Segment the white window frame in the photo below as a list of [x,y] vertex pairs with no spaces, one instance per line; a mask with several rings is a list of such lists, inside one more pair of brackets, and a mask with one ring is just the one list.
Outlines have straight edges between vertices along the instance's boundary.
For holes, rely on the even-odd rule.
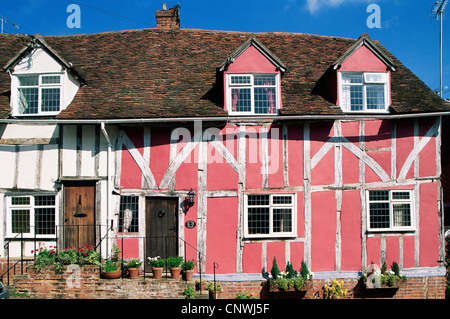
[[[407,189],[375,189],[366,191],[367,211],[367,230],[371,232],[388,232],[395,231],[393,232],[404,231],[415,231],[415,218],[414,195],[414,191]],[[384,203],[389,202],[389,223],[390,227],[380,228],[372,228],[370,220],[371,218],[371,212],[370,203],[378,203]],[[394,204],[410,204],[410,220],[411,222],[409,226],[394,226]],[[385,191],[389,192],[389,201],[383,200],[370,200],[370,191]],[[393,199],[395,193],[409,193],[409,199]]]
[[[6,206],[7,210],[6,219],[6,237],[13,237],[21,233],[13,233],[12,224],[12,212],[15,210],[29,210],[29,233],[23,233],[23,238],[55,238],[56,236],[58,216],[59,216],[59,210],[58,199],[55,193],[40,193],[38,194],[13,194],[5,196]],[[53,208],[55,212],[55,234],[35,234],[36,221],[35,218],[35,208]],[[55,202],[54,205],[36,206],[35,199],[39,196],[50,196],[55,198]],[[30,204],[12,205],[12,198],[18,198],[21,197],[26,197],[30,199]]]
[[[254,115],[258,116],[277,115],[280,107],[280,77],[278,73],[227,73],[226,76],[226,83],[227,105],[227,110],[230,115]],[[275,113],[255,113],[255,101],[254,97],[255,95],[254,90],[259,87],[275,87]],[[232,111],[232,92],[231,94],[233,88],[249,88],[251,92],[251,110],[247,112],[237,111]],[[275,76],[275,85],[266,86],[262,86],[254,85],[254,75],[269,76]],[[230,79],[234,76],[250,76],[250,84],[232,84]]]
[[[249,193],[245,194],[244,213],[244,238],[284,238],[288,237],[290,238],[297,237],[297,197],[295,193]],[[249,234],[248,223],[249,222],[248,215],[248,197],[252,195],[269,195],[269,233],[253,234]],[[278,208],[287,208],[292,210],[292,228],[291,232],[273,232],[273,210]],[[290,204],[273,204],[273,198],[276,196],[290,196],[292,199]],[[259,205],[257,206],[249,206],[252,207],[267,207],[267,205]]]
[[[64,78],[63,73],[41,73],[37,74],[33,73],[17,73],[13,75],[13,88],[12,92],[14,92],[13,102],[14,114],[16,116],[53,116],[59,114],[63,108],[63,84]],[[20,89],[25,89],[28,88],[38,88],[38,106],[37,113],[21,113],[20,108]],[[59,98],[59,110],[55,111],[43,111],[42,108],[42,93],[43,89],[52,89],[57,87],[60,91]],[[38,84],[33,86],[21,86],[19,78],[22,77],[27,77],[29,76],[38,76]],[[42,78],[47,76],[58,76],[60,80],[59,83],[43,83]]]
[[[389,72],[362,72],[342,71],[338,73],[339,75],[339,104],[344,112],[355,113],[389,113],[390,88],[389,82],[390,80]],[[347,85],[354,86],[363,86],[363,110],[351,110],[351,103],[345,103],[343,87]],[[384,85],[384,100],[385,104],[383,109],[367,109],[367,87],[372,85]],[[353,83],[355,84],[343,83],[343,74],[362,74],[363,78],[363,83],[359,84]],[[384,81],[372,81],[368,80],[368,77],[374,74],[380,74],[384,75]]]

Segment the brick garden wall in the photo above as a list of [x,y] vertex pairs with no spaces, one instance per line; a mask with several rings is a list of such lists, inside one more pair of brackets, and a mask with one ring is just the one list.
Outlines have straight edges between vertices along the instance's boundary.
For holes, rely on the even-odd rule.
[[[114,280],[100,278],[99,266],[82,266],[75,278],[74,273],[65,267],[63,273],[56,273],[52,266],[41,274],[35,272],[33,267],[29,267],[27,274],[14,276],[14,284],[17,292],[26,292],[37,298],[46,299],[181,299],[186,286],[185,282],[181,280],[144,278],[132,279],[127,278]],[[443,275],[438,277],[408,277],[406,282],[400,284],[399,289],[387,289],[367,290],[358,279],[343,279],[344,283],[343,288],[349,291],[348,298],[383,298],[406,299],[445,299],[446,279]],[[322,287],[326,284],[330,284],[330,280],[320,279],[314,279],[312,288],[306,292],[270,292],[265,281],[244,281],[220,282],[224,288],[221,298],[234,299],[240,293],[252,294],[261,299],[298,298],[323,298],[323,292]]]

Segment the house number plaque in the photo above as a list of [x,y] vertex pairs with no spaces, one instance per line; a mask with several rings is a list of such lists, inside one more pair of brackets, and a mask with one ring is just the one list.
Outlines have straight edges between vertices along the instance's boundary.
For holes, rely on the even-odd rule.
[[186,228],[191,229],[195,227],[196,226],[196,222],[192,220],[187,220],[185,224]]

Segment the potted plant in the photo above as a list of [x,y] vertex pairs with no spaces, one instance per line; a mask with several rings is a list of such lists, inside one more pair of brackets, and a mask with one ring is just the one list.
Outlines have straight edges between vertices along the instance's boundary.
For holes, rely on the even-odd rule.
[[195,261],[193,260],[185,260],[187,261],[183,261],[182,267],[185,277],[186,280],[188,281],[192,280],[192,279],[194,272],[193,268],[195,267]]
[[220,299],[221,291],[222,293],[223,289],[222,285],[216,282],[211,282],[207,284],[207,289],[209,292],[209,299]]
[[387,270],[387,266],[385,262],[384,262],[380,270],[379,266],[372,263],[364,273],[363,280],[367,289],[393,288],[398,288],[401,282],[405,281],[406,277],[400,274],[400,270],[397,262],[393,262],[391,270]]
[[162,271],[166,261],[159,256],[156,257],[148,257],[148,261],[152,268],[153,275],[154,279],[158,279],[162,278]]
[[140,260],[136,258],[132,258],[134,259],[131,259],[126,262],[129,275],[130,280],[131,279],[135,279],[138,278],[139,274],[139,269],[141,265],[142,264]]
[[116,261],[109,259],[102,263],[101,267],[102,273],[103,278],[108,279],[116,279],[120,277],[122,273],[121,272],[119,264]]
[[167,263],[171,273],[171,278],[175,279],[179,278],[181,271],[181,266],[183,259],[183,257],[179,256],[172,257],[174,256],[172,256],[167,259]]

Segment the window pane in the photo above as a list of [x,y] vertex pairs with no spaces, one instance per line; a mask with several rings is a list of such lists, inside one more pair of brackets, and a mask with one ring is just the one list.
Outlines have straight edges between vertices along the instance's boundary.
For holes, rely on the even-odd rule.
[[261,86],[275,86],[276,82],[276,76],[274,75],[254,75],[254,85]]
[[139,213],[138,207],[138,203],[139,197],[135,196],[122,196],[120,199],[119,223],[119,232],[138,232],[139,230],[138,220],[139,220],[138,211]]
[[292,202],[292,196],[273,196],[273,204],[291,204]]
[[59,75],[55,75],[53,76],[42,76],[41,81],[42,79],[42,84],[59,84],[60,82],[60,77]]
[[11,213],[11,227],[12,233],[29,233],[30,231],[30,210],[26,209],[22,209],[24,210],[12,210]]
[[276,111],[276,97],[275,88],[256,88],[254,89],[255,109],[255,113],[260,114],[274,114]]
[[38,88],[20,88],[19,91],[19,110],[21,114],[33,114],[38,113]]
[[55,197],[53,196],[36,196],[35,199],[35,206],[54,206],[55,204]]
[[369,194],[369,200],[372,201],[389,201],[389,191],[379,190],[381,191],[370,191]]
[[44,88],[46,89],[42,89],[42,111],[59,111],[60,103],[60,89],[58,88]]
[[386,74],[384,73],[365,73],[364,76],[365,82],[372,83],[385,83],[386,81]]
[[243,112],[250,112],[251,110],[251,89],[249,88],[244,88],[236,89],[238,88],[233,88],[231,92],[232,98],[232,111]]
[[361,73],[342,73],[342,82],[345,84],[362,84],[363,82],[363,74]]
[[273,232],[291,232],[292,230],[292,210],[290,209],[273,209]]
[[370,203],[370,227],[373,228],[389,228],[390,226],[389,213],[389,202],[381,202],[377,203]]
[[35,211],[35,224],[36,234],[39,235],[51,235],[55,234],[55,208],[51,207],[46,207],[48,208],[36,208]]
[[401,192],[395,191],[397,192],[393,192],[392,195],[393,200],[409,200],[410,198],[410,192]]
[[250,76],[231,76],[231,84],[249,84],[251,83],[251,79]]
[[354,111],[363,110],[363,87],[361,86],[350,86],[350,100],[351,110]]
[[267,207],[248,207],[248,234],[269,234],[269,219],[270,209]]
[[394,226],[400,226],[404,227],[411,226],[411,215],[410,204],[394,204],[393,207],[393,220]]
[[248,198],[248,205],[251,206],[268,206],[270,203],[270,195],[249,195]]
[[385,102],[384,85],[367,85],[366,88],[367,105],[367,109],[385,109]]
[[18,77],[19,81],[19,85],[22,86],[38,86],[39,82],[39,76],[22,76]]
[[30,205],[30,197],[12,197],[11,200],[11,204],[14,205]]

